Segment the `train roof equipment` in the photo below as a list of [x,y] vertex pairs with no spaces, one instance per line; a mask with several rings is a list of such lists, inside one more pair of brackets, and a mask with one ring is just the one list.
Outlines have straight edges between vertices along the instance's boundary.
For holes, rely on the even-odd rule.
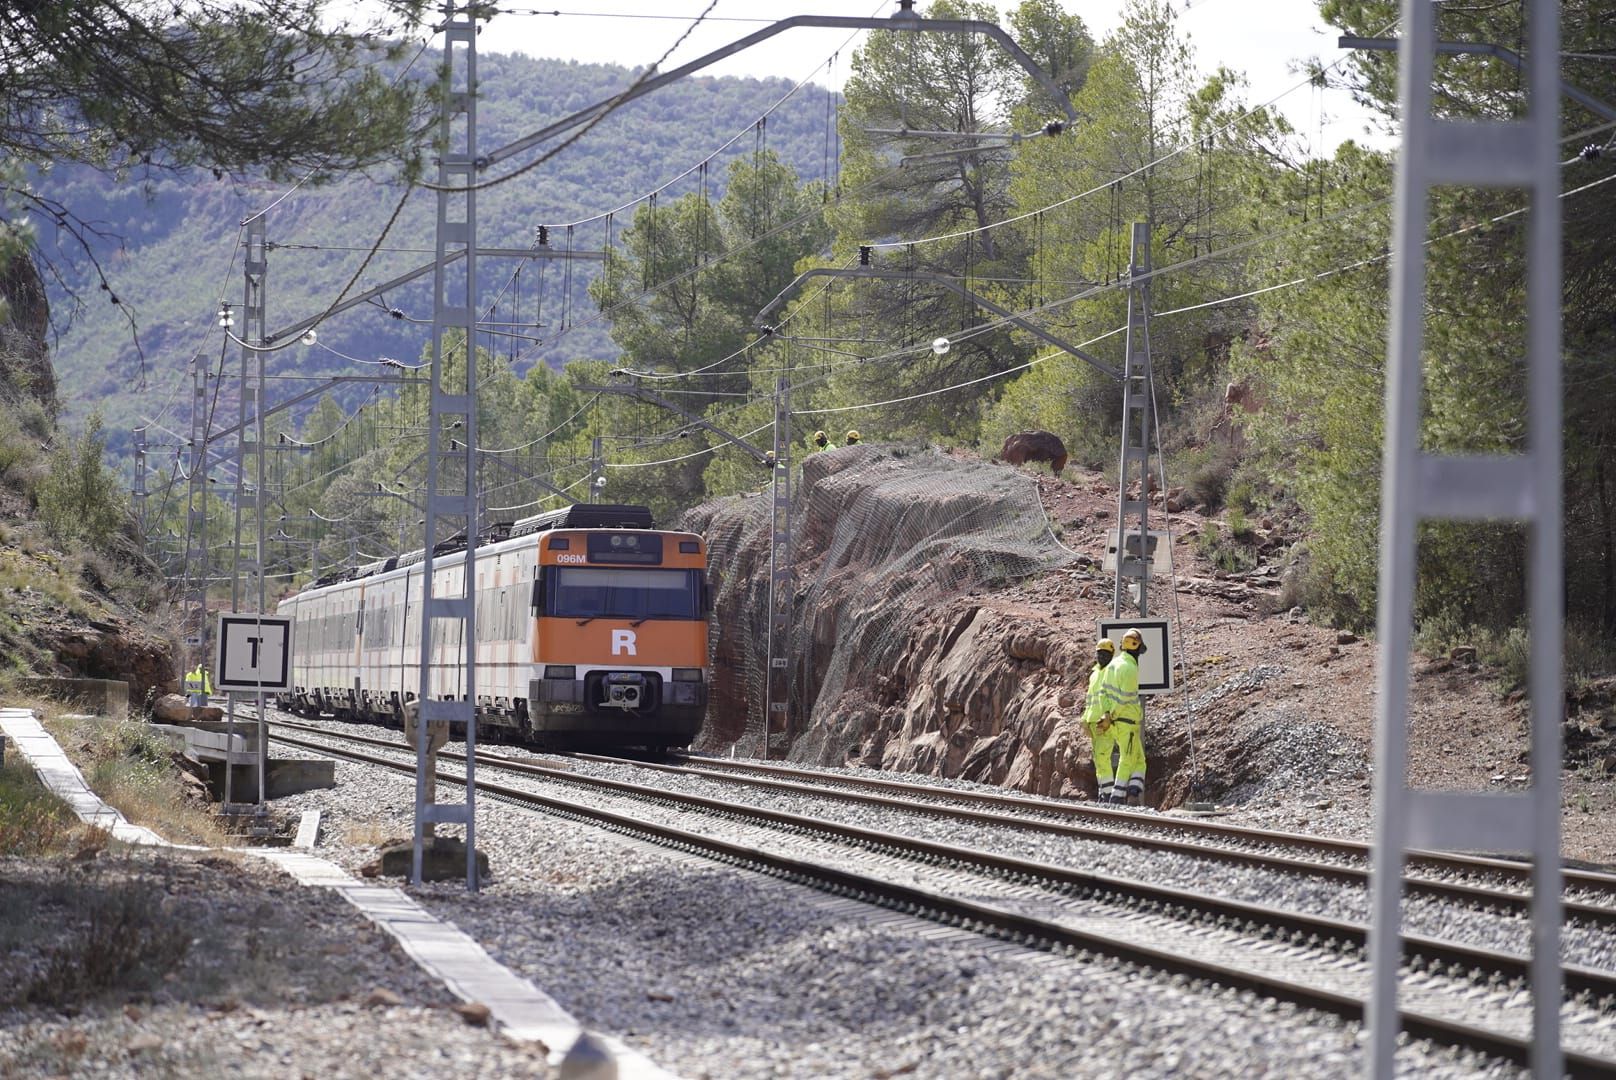
[[562,528],[585,529],[654,529],[655,525],[649,507],[634,505],[578,503],[561,509],[549,511],[517,521],[512,528],[510,536],[515,537]]

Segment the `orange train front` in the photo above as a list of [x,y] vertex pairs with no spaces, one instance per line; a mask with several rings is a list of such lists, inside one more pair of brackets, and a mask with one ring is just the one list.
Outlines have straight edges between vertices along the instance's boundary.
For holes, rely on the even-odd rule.
[[[477,713],[480,732],[553,747],[684,747],[701,728],[708,696],[707,623],[710,606],[705,544],[697,534],[656,530],[645,507],[581,504],[500,527],[479,544],[475,562]],[[399,724],[403,704],[415,698],[419,685],[423,552],[416,551],[320,580],[278,606],[294,620],[293,690],[280,699],[281,706],[300,713]],[[429,652],[434,698],[464,698],[460,626],[439,622]],[[440,547],[433,560],[434,596],[465,594],[464,552]]]
[[707,702],[707,596],[705,544],[697,534],[614,528],[557,528],[542,535],[535,592],[534,676],[527,695],[535,729],[546,742],[563,745],[593,740],[633,745],[687,746],[699,730]]

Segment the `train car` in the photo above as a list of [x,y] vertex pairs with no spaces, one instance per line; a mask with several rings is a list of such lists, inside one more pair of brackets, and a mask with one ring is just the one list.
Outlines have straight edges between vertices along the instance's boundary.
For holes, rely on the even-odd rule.
[[279,604],[277,613],[294,619],[294,649],[292,669],[293,690],[279,702],[284,707],[307,713],[327,712],[346,717],[354,716],[352,700],[355,683],[357,652],[356,630],[361,594],[360,585],[347,575],[321,577],[311,588]]
[[604,737],[605,741],[665,748],[689,745],[699,729],[707,705],[707,620],[711,605],[704,543],[698,534],[654,531],[646,509],[579,506],[519,523],[515,532],[533,531],[539,538],[534,595],[533,678],[526,693],[534,730],[545,743],[573,746]]
[[[708,697],[707,626],[711,597],[706,578],[706,546],[698,534],[655,530],[647,508],[582,504],[498,527],[479,544],[476,561],[475,606],[479,731],[551,747],[680,747],[689,745],[701,727]],[[295,622],[294,688],[280,703],[293,711],[395,722],[420,689],[420,627],[424,558],[419,550],[330,579],[281,602],[278,611]],[[461,623],[437,619],[429,655],[435,694],[443,698],[463,698]],[[434,596],[463,595],[465,551],[441,544],[434,558]]]

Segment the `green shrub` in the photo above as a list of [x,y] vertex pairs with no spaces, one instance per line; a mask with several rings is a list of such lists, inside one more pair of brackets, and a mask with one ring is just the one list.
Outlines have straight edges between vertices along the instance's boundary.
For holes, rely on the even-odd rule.
[[63,440],[50,454],[48,470],[36,486],[36,498],[41,521],[52,536],[61,541],[82,540],[94,547],[105,547],[124,523],[125,511],[121,488],[115,474],[104,465],[105,443],[99,414],[92,414],[81,437]]
[[12,407],[0,406],[0,482],[20,492],[31,492],[39,477],[40,465],[43,455],[38,438],[29,433],[23,416]]
[[1185,454],[1178,465],[1186,491],[1200,507],[1210,513],[1223,506],[1235,465],[1235,452],[1225,446],[1209,446]]
[[1616,675],[1616,643],[1591,628],[1573,623],[1566,627],[1564,642],[1564,672],[1568,687],[1575,688],[1593,680]]
[[1199,537],[1198,546],[1201,556],[1218,569],[1231,573],[1242,572],[1254,568],[1258,561],[1253,548],[1233,537],[1225,538],[1215,522],[1207,522],[1206,527]]
[[1525,629],[1517,626],[1500,635],[1486,634],[1478,639],[1478,659],[1496,668],[1498,673],[1497,680],[1500,691],[1505,693],[1525,688],[1531,664],[1529,635]]
[[1433,657],[1445,654],[1452,646],[1464,644],[1477,644],[1479,658],[1485,649],[1478,641],[1475,629],[1447,610],[1421,619],[1415,629],[1414,646],[1418,652]]

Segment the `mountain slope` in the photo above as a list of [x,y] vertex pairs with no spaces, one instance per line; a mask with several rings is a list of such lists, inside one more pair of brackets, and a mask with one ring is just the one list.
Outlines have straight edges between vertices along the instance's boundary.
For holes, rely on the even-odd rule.
[[[214,325],[221,299],[239,305],[243,290],[241,263],[232,250],[243,218],[282,197],[285,188],[237,185],[202,174],[110,178],[82,169],[62,169],[41,179],[39,186],[102,235],[92,243],[111,289],[101,290],[92,267],[60,230],[42,241],[63,272],[51,295],[56,310],[66,316],[75,293],[84,306],[61,327],[55,358],[65,412],[71,420],[102,408],[114,454],[127,447],[130,427],[175,402],[162,424],[183,433],[186,366],[200,351],[216,367],[222,343]],[[479,242],[486,247],[528,248],[539,224],[551,225],[551,247],[569,247],[567,223],[615,209],[669,181],[742,133],[706,171],[707,190],[714,199],[722,194],[728,163],[766,147],[778,154],[805,180],[822,178],[827,163],[826,90],[805,87],[758,127],[753,122],[792,88],[785,79],[690,78],[625,106],[549,162],[478,194]],[[270,331],[323,311],[362,264],[399,202],[403,188],[363,177],[327,187],[303,187],[274,206],[268,217],[269,260],[265,291]],[[490,343],[523,368],[539,360],[558,366],[576,357],[611,358],[617,352],[586,294],[594,264],[554,262],[546,266],[490,257],[480,264],[483,305],[499,304],[501,320],[540,325],[541,349],[507,337]],[[491,150],[622,90],[634,76],[624,68],[484,53],[480,58],[479,150]],[[366,305],[330,319],[314,348],[297,345],[271,355],[272,375],[361,374],[367,371],[339,355],[414,361],[429,338],[430,288],[423,279],[386,295],[386,303],[406,316],[394,319],[380,306]],[[436,200],[430,191],[416,190],[352,291],[373,287],[428,261],[433,247]],[[571,229],[571,248],[600,250],[631,222],[633,207]],[[658,197],[663,205],[702,186],[698,169]],[[490,180],[533,160],[531,152],[491,171]],[[412,70],[431,72],[436,56],[427,52]],[[223,370],[232,375],[240,364],[232,347]]]

